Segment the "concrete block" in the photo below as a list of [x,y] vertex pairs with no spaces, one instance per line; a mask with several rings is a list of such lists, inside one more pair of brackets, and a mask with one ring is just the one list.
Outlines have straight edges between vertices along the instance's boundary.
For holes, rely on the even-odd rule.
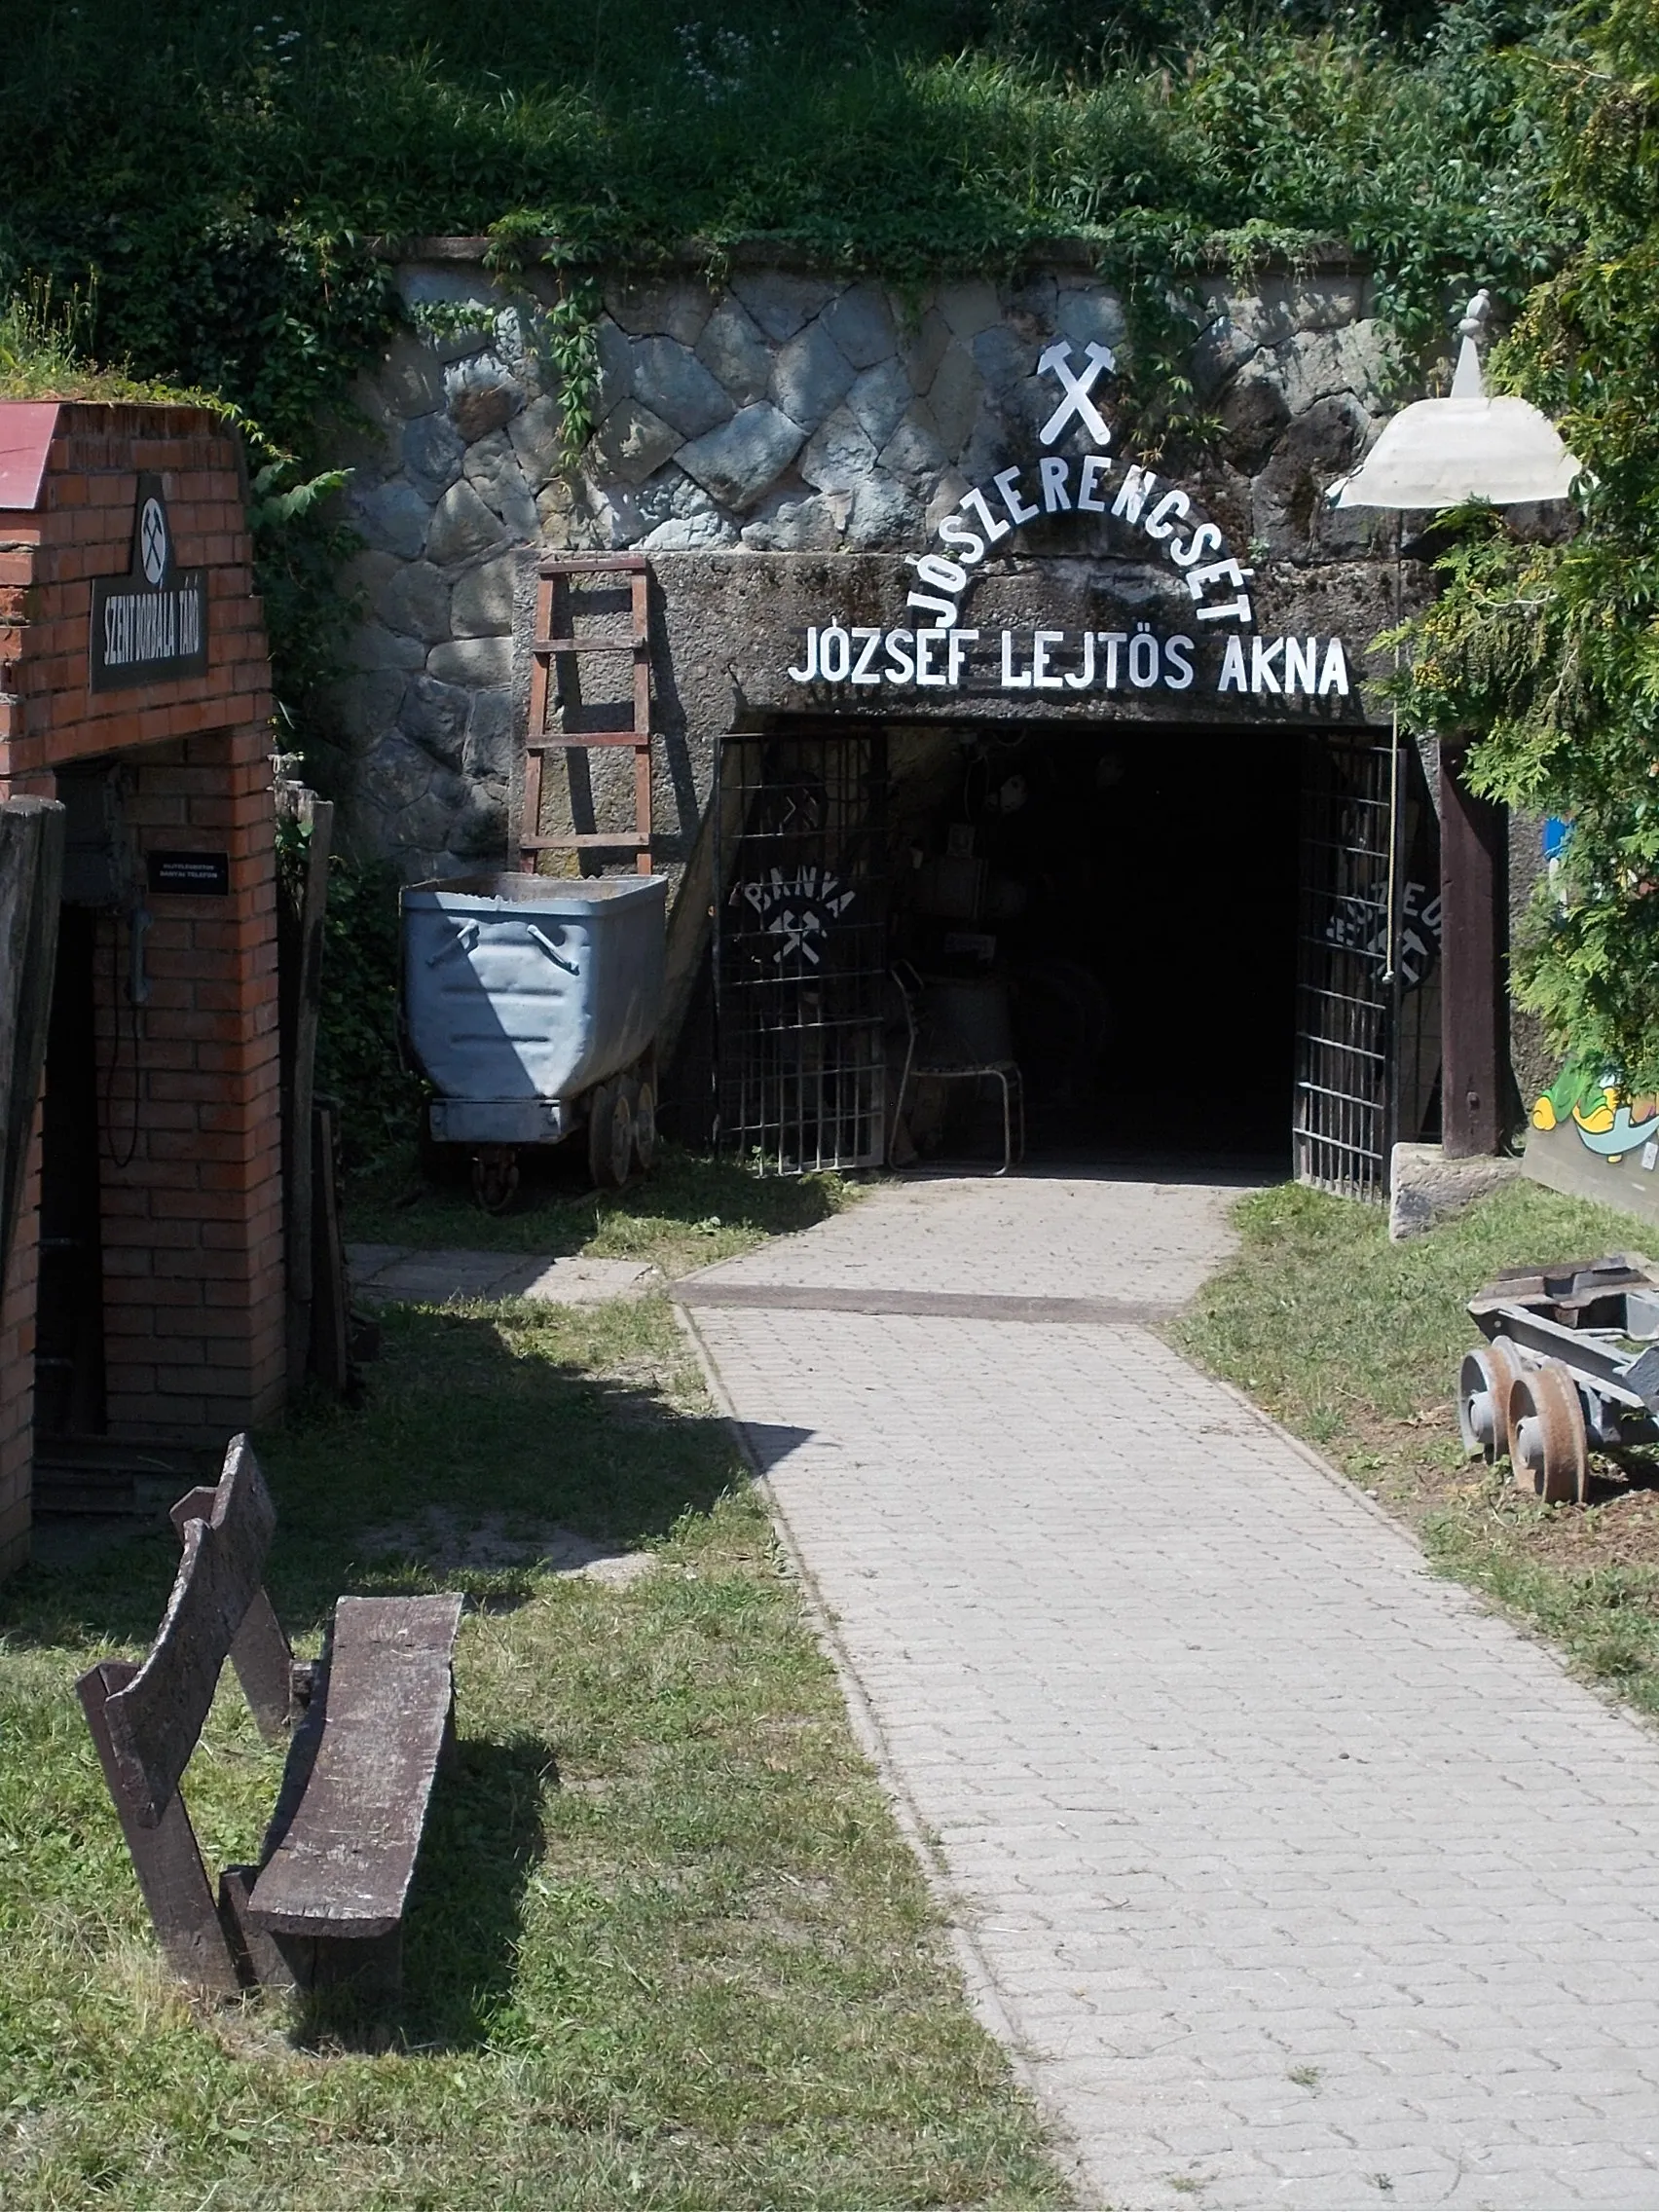
[[837,347],[822,320],[811,323],[782,348],[774,363],[770,388],[772,400],[784,415],[808,433],[817,428],[849,389],[858,372]]
[[914,394],[909,378],[896,358],[866,371],[854,382],[847,394],[846,407],[876,450],[885,445],[896,429]]
[[461,639],[433,647],[426,662],[431,675],[443,682],[477,688],[504,685],[511,681],[512,647],[509,637]]
[[681,433],[636,400],[625,400],[607,417],[590,448],[593,461],[605,475],[626,484],[639,484],[655,473],[682,442]]
[[784,271],[767,270],[735,274],[731,289],[766,336],[778,345],[787,341],[826,308],[839,289],[832,281]]
[[389,629],[431,645],[450,635],[450,585],[438,570],[424,561],[395,567],[390,574],[377,581],[371,589],[371,602],[378,616]]
[[441,411],[417,418],[405,426],[399,443],[404,473],[428,499],[435,501],[460,475],[466,444],[450,417]]
[[412,682],[399,718],[401,730],[424,753],[451,771],[462,766],[464,737],[473,695],[467,690],[424,674]]
[[465,479],[485,503],[517,537],[532,538],[536,533],[537,520],[534,494],[521,469],[510,440],[503,429],[496,429],[469,446],[464,461]]
[[544,394],[530,402],[507,425],[508,436],[525,478],[537,492],[558,474],[563,464],[563,411],[558,397]]
[[365,671],[384,669],[417,669],[424,666],[425,648],[420,641],[399,635],[375,621],[359,626],[348,644],[346,658],[350,666]]
[[693,278],[665,277],[622,284],[607,290],[606,306],[613,321],[633,337],[667,336],[687,347],[695,347],[715,309],[715,300],[705,284]]
[[632,348],[633,396],[653,415],[687,438],[696,439],[730,419],[734,403],[708,368],[688,348],[669,337],[648,337],[635,342]]
[[400,480],[378,487],[350,502],[350,519],[371,548],[383,550],[409,561],[420,558],[432,517],[432,507],[412,485]]
[[1399,1144],[1393,1147],[1390,1177],[1389,1236],[1395,1242],[1422,1233],[1522,1174],[1522,1161],[1504,1157],[1447,1161],[1439,1144]]
[[876,285],[866,283],[854,286],[831,303],[823,313],[822,322],[843,355],[858,370],[866,370],[892,355],[897,348],[897,333],[886,295]]
[[849,406],[836,408],[822,424],[799,457],[796,469],[803,480],[821,492],[849,493],[877,466],[877,450]]
[[510,553],[495,558],[466,572],[455,586],[452,603],[453,633],[458,638],[506,635],[511,631],[518,557]]

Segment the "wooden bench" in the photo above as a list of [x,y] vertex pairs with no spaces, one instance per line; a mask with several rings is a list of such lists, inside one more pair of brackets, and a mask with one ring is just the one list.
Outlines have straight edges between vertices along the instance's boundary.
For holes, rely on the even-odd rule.
[[[264,1566],[276,1527],[275,1509],[247,1438],[232,1440],[218,1486],[193,1490],[171,1509],[184,1552],[162,1625],[143,1666],[104,1661],[80,1677],[78,1691],[164,1952],[180,1977],[222,1997],[252,1987],[349,1984],[379,1999],[394,1994],[400,1981],[402,1925],[435,1773],[453,1739],[453,1648],[462,1601],[458,1595],[339,1600],[323,1657],[313,1665],[296,1662],[263,1587]],[[225,1867],[214,1898],[178,1786],[204,1724],[227,1655],[265,1737],[292,1736],[282,1782],[257,1867]]]

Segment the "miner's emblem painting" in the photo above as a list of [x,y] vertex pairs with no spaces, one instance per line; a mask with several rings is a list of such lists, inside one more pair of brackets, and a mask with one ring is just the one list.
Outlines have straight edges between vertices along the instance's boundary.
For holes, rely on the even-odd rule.
[[206,569],[179,569],[162,476],[143,472],[138,476],[129,569],[125,575],[93,578],[89,647],[89,684],[93,693],[129,689],[207,673],[208,597]]

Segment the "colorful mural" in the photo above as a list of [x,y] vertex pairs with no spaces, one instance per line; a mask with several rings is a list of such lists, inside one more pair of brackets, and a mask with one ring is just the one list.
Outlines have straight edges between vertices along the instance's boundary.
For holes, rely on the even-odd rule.
[[1620,1089],[1618,1073],[1579,1061],[1567,1063],[1549,1091],[1536,1098],[1530,1114],[1531,1128],[1543,1132],[1568,1126],[1587,1150],[1615,1165],[1629,1153],[1639,1152],[1659,1137],[1659,1094],[1648,1093],[1626,1098]]
[[1566,1064],[1548,1090],[1536,1096],[1531,1107],[1524,1160],[1526,1174],[1553,1189],[1621,1208],[1659,1224],[1659,1093],[1625,1094],[1619,1074],[1600,1059],[1574,1058]]

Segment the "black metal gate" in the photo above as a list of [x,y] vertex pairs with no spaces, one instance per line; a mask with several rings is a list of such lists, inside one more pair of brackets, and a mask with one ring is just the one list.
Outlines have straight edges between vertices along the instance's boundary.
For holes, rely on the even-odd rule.
[[719,762],[714,822],[725,847],[716,851],[715,967],[719,1144],[767,1173],[880,1164],[885,1155],[887,938],[885,861],[886,733],[878,729],[805,730],[725,742]]
[[1347,1196],[1378,1200],[1387,1193],[1392,1144],[1436,1132],[1438,1110],[1438,842],[1434,818],[1414,748],[1322,732],[1307,739],[1302,801],[1294,1161],[1298,1180]]

